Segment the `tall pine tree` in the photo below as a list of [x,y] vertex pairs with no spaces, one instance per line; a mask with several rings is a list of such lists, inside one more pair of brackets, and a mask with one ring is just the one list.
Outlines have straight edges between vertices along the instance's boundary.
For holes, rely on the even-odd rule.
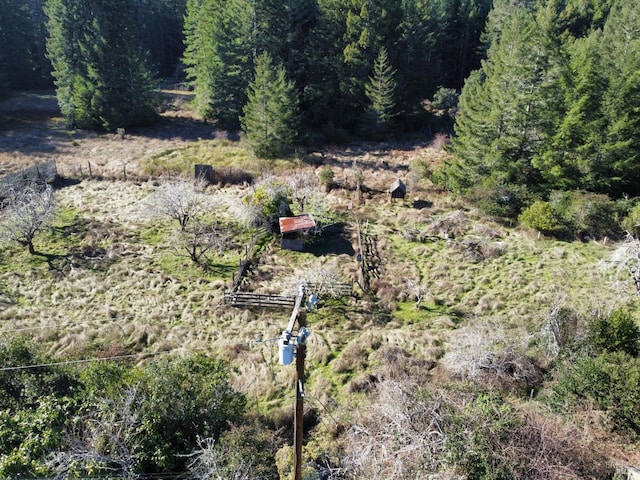
[[640,5],[634,0],[619,0],[613,6],[603,29],[604,68],[609,78],[609,87],[604,96],[603,110],[608,121],[605,144],[599,174],[608,180],[607,190],[615,196],[640,194]]
[[67,123],[76,127],[112,131],[118,128],[149,123],[155,119],[155,109],[157,82],[149,67],[147,54],[141,47],[136,36],[137,19],[136,0],[95,0],[88,2],[81,0],[50,0],[47,6],[49,37],[47,48],[53,69],[59,104]]
[[602,98],[607,89],[608,81],[604,71],[600,52],[602,40],[602,32],[597,30],[587,37],[578,39],[570,43],[570,56],[566,74],[562,76],[562,81],[564,104],[564,113],[559,116],[559,123],[546,147],[534,161],[534,165],[539,169],[549,188],[562,190],[583,189],[594,191],[600,190],[599,186],[604,184],[597,167],[600,162],[606,131],[606,120],[602,110]]
[[558,80],[553,71],[547,44],[533,14],[523,7],[513,6],[506,17],[498,39],[489,49],[487,61],[482,64],[482,77],[474,77],[474,83],[464,88],[461,96],[459,116],[456,122],[456,137],[454,141],[454,149],[461,161],[476,165],[477,176],[491,178],[490,183],[496,185],[525,185],[537,189],[540,184],[540,174],[533,164],[533,160],[548,139],[552,126],[548,120],[558,113],[553,98],[557,89],[556,84]]
[[384,46],[380,51],[374,63],[373,74],[365,86],[365,92],[370,102],[369,110],[371,117],[374,136],[378,134],[383,133],[389,128],[392,120],[395,115],[395,96],[396,82],[394,78],[395,72],[389,62],[386,50]]
[[42,18],[42,5],[32,5],[24,0],[0,0],[0,78],[0,91],[3,83],[5,88],[24,89],[46,86],[44,76],[50,77],[47,68],[46,63],[38,54],[38,46],[43,45],[43,38],[38,36],[42,27],[38,22],[38,7]]
[[263,53],[257,58],[255,77],[249,86],[248,101],[244,109],[244,115],[241,120],[243,130],[246,135],[251,148],[256,156],[262,158],[274,158],[290,154],[299,141],[300,135],[300,117],[298,99],[294,84],[286,78],[286,73],[283,66],[274,64],[269,54]]
[[344,63],[341,69],[342,75],[342,93],[352,109],[356,112],[365,112],[368,100],[365,94],[365,86],[379,51],[384,47],[391,63],[394,64],[398,54],[397,48],[399,44],[400,32],[398,27],[402,22],[402,5],[396,0],[352,0],[346,19],[346,29],[344,38],[345,46],[343,50]]

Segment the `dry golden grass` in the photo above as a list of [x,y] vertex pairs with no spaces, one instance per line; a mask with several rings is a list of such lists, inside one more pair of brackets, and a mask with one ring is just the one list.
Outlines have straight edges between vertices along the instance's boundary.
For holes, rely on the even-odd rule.
[[[559,303],[585,316],[633,294],[631,290],[610,289],[611,278],[597,266],[614,251],[615,245],[596,243],[565,243],[536,237],[527,232],[502,226],[412,175],[409,167],[417,159],[434,165],[446,154],[427,146],[391,149],[334,149],[308,162],[277,162],[267,168],[274,174],[287,175],[284,164],[314,176],[319,168],[332,167],[337,185],[328,195],[327,203],[344,218],[343,249],[350,245],[354,254],[339,252],[320,255],[282,251],[275,237],[260,250],[241,289],[263,293],[294,294],[299,283],[325,272],[351,282],[357,278],[355,219],[376,242],[378,256],[369,294],[356,289],[357,298],[324,301],[320,309],[307,315],[312,334],[308,345],[308,397],[326,405],[355,403],[382,379],[396,379],[404,373],[423,382],[430,381],[433,366],[439,364],[441,379],[453,373],[470,376],[485,353],[517,346],[534,355],[544,355],[540,335],[550,310]],[[114,136],[64,131],[56,114],[46,110],[33,120],[1,124],[0,174],[37,161],[56,159],[62,174],[82,180],[57,191],[61,210],[86,223],[64,239],[45,236],[37,246],[50,257],[30,258],[14,245],[0,250],[0,333],[30,333],[54,355],[83,357],[118,347],[128,352],[170,352],[181,355],[201,350],[228,359],[236,370],[235,387],[259,399],[256,408],[265,412],[293,402],[294,368],[278,365],[276,340],[289,320],[289,311],[244,311],[224,306],[221,299],[249,236],[239,239],[233,249],[220,258],[221,269],[206,273],[172,254],[168,246],[172,225],[151,215],[150,202],[160,179],[141,174],[140,163],[156,153],[158,158],[187,145],[193,153],[221,133],[190,118],[167,112],[165,121],[153,129],[127,132],[124,141]],[[239,219],[238,207],[251,186],[209,186],[214,216],[227,223]],[[410,188],[406,199],[389,203],[386,190],[400,176]],[[362,176],[362,196],[354,195],[357,169]],[[425,290],[419,306],[409,284]],[[87,178],[90,161],[94,178]]]

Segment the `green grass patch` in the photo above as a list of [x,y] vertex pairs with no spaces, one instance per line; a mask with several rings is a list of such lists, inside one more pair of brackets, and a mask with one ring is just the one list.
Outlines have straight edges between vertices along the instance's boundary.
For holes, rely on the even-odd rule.
[[256,177],[266,172],[274,174],[285,174],[294,168],[302,166],[306,163],[305,158],[264,160],[255,158],[242,141],[222,140],[201,140],[179,148],[171,148],[152,155],[142,160],[140,166],[143,173],[154,176],[160,176],[165,174],[189,176],[194,174],[194,164],[204,164],[213,165],[214,171],[219,170],[222,178],[232,178],[239,175],[239,172],[247,172]]
[[449,315],[449,309],[445,307],[431,304],[432,305],[422,302],[417,308],[415,302],[397,302],[395,311],[392,314],[394,318],[406,324],[422,324],[427,323],[435,317],[439,317],[443,315]]
[[251,165],[253,161],[249,153],[240,143],[227,140],[202,140],[181,148],[173,148],[157,153],[146,158],[141,163],[141,169],[146,174],[157,176],[168,174],[192,175],[196,164],[209,164],[217,168],[246,168]]

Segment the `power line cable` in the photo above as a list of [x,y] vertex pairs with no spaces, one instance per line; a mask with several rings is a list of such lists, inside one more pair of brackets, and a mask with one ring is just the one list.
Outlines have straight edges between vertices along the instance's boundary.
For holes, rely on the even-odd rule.
[[[68,360],[64,361],[33,364],[5,367],[0,367],[0,372],[25,370],[38,368],[70,365],[112,360],[128,359],[142,357],[151,357],[166,354],[170,354],[176,351],[166,350],[158,352],[143,352],[132,354],[128,354],[100,357],[96,357],[85,359]],[[269,343],[278,341],[280,337],[272,337],[272,338],[253,340],[242,342],[230,342],[221,346],[237,346],[246,345],[251,346],[264,343]],[[192,351],[197,350],[204,350],[205,347],[191,349]]]

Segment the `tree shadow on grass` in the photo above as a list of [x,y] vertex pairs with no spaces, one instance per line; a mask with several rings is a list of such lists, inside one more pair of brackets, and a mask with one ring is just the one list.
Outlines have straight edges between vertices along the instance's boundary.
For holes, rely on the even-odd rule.
[[230,278],[234,274],[237,268],[236,266],[228,265],[223,265],[212,262],[209,262],[205,264],[204,263],[203,268],[206,273],[217,276],[223,279]]
[[33,254],[45,260],[50,271],[55,273],[59,275],[64,275],[68,269],[70,254],[57,254],[45,253],[37,251]]
[[346,231],[344,222],[326,227],[321,235],[314,237],[305,247],[305,251],[314,254],[315,256],[334,255],[339,255],[346,254],[350,256],[355,255],[355,251]]

